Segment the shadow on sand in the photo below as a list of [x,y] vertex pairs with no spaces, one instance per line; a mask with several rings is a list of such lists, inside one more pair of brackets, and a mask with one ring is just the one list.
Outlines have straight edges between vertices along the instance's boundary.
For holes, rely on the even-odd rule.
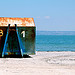
[[[23,55],[23,57],[20,55],[6,55],[2,58],[32,58],[31,56],[27,55]],[[0,55],[0,57],[1,59],[2,57]]]

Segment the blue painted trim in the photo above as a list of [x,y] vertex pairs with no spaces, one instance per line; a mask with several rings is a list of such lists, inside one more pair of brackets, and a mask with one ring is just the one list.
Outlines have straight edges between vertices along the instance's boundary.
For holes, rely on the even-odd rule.
[[9,29],[10,25],[8,25],[7,33],[6,36],[4,45],[2,55],[2,57],[4,57],[4,53],[6,49],[6,45],[8,37],[9,31]]
[[23,47],[22,42],[18,33],[18,29],[16,24],[15,24],[17,36],[18,38],[20,49],[22,57],[23,57]]

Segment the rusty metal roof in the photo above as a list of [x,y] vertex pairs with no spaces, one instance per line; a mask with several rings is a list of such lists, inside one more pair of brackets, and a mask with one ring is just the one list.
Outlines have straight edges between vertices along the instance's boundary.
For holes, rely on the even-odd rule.
[[14,26],[14,24],[18,24],[16,25],[18,26],[27,27],[25,26],[29,27],[32,26],[30,27],[34,26],[33,27],[35,26],[34,21],[34,19],[32,18],[14,18],[4,17],[0,17],[0,26],[8,26],[9,23],[11,25],[9,26]]

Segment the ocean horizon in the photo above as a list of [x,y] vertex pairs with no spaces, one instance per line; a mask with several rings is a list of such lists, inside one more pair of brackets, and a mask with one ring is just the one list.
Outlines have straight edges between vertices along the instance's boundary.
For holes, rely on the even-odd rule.
[[36,34],[36,51],[75,51],[75,31],[37,31]]
[[75,35],[75,31],[36,31],[36,35]]

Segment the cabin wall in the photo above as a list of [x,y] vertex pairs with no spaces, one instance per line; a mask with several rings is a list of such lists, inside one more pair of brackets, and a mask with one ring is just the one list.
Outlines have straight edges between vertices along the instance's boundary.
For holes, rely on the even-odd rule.
[[[23,49],[23,54],[29,54],[27,55],[35,54],[35,33],[36,27],[18,27],[18,33],[22,42],[21,45],[22,43]],[[15,51],[15,53],[17,49],[19,49],[18,45],[19,46],[17,43],[18,40],[15,39],[17,39],[14,32],[13,34],[12,34],[9,34],[8,39],[6,50],[8,51],[12,50]],[[0,56],[3,50],[5,40],[7,32],[7,27],[4,27],[0,26],[0,36],[1,34],[0,39]],[[12,40],[13,38],[13,42]],[[14,37],[11,37],[12,36]],[[13,44],[12,45],[12,43],[13,43]],[[12,49],[12,48],[13,48],[14,49]]]

